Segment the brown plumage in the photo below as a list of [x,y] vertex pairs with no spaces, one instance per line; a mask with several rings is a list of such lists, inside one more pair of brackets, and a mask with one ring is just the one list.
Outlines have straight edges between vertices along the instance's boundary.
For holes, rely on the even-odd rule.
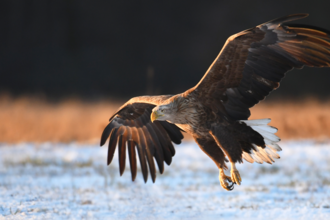
[[[241,178],[235,166],[236,161],[241,163],[245,158],[248,162],[269,163],[274,162],[274,158],[280,158],[276,152],[282,150],[276,143],[280,140],[274,133],[278,130],[267,125],[271,119],[249,120],[250,108],[266,97],[269,93],[277,88],[281,80],[289,70],[305,66],[316,67],[330,67],[330,39],[328,33],[315,28],[301,26],[297,27],[284,26],[282,23],[306,17],[308,14],[295,14],[273,20],[229,37],[220,53],[197,85],[183,93],[178,95],[144,96],[133,98],[123,105],[111,118],[101,137],[101,147],[110,135],[107,164],[111,163],[115,149],[118,145],[120,174],[124,173],[127,149],[131,166],[132,180],[134,181],[137,171],[136,152],[138,153],[142,172],[145,182],[148,177],[148,168],[154,183],[156,176],[154,157],[161,174],[164,170],[164,160],[169,166],[175,153],[172,143],[180,144],[183,137],[180,130],[186,131],[192,135],[199,146],[215,163],[219,169],[219,177],[222,187],[228,190],[232,189],[234,183],[240,184]],[[231,164],[231,176],[226,176],[223,170],[228,168],[225,164],[229,160]]]

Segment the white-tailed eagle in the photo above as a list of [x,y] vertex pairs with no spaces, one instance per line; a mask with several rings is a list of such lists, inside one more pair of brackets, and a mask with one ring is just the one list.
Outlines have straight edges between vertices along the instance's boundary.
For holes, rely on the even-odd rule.
[[[316,67],[330,67],[330,39],[328,34],[318,28],[302,26],[294,27],[282,25],[286,22],[306,17],[309,14],[295,14],[273,20],[233,35],[227,40],[221,51],[198,84],[194,87],[180,94],[174,95],[148,96],[134,97],[127,102],[110,118],[110,122],[103,132],[101,139],[101,146],[104,145],[109,136],[108,159],[107,164],[111,163],[116,148],[118,145],[120,174],[124,173],[127,149],[133,182],[137,172],[137,160],[136,154],[138,154],[144,181],[147,181],[149,170],[153,183],[156,178],[155,160],[161,174],[164,170],[164,160],[169,166],[175,153],[172,142],[179,145],[183,137],[182,130],[191,134],[199,146],[215,163],[219,169],[219,178],[221,186],[227,190],[232,190],[234,183],[240,185],[241,177],[235,166],[237,162],[241,163],[244,159],[249,162],[265,163],[271,163],[280,156],[276,152],[282,150],[277,143],[281,140],[275,135],[277,129],[267,125],[271,119],[248,120],[250,113],[249,109],[262,100],[272,91],[279,87],[279,83],[287,71],[305,66]],[[228,159],[231,164],[231,176],[226,176],[224,172]]]

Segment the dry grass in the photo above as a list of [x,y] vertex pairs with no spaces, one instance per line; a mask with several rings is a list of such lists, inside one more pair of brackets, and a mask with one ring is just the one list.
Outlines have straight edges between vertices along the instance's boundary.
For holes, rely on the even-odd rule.
[[[23,141],[36,142],[54,141],[55,142],[68,142],[72,141],[87,142],[98,142],[99,138],[111,115],[122,103],[114,101],[107,101],[88,103],[76,100],[69,100],[61,102],[57,104],[49,103],[32,98],[25,98],[13,99],[3,95],[0,99],[0,142],[5,142],[14,143]],[[252,109],[252,119],[263,118],[272,118],[271,124],[279,129],[277,135],[284,139],[295,138],[326,138],[330,136],[330,102],[321,102],[313,100],[296,103],[288,102],[261,103]]]
[[37,99],[29,98],[12,99],[7,97],[2,97],[0,100],[0,142],[19,142],[23,141],[40,142],[52,141],[57,142],[84,141],[94,141],[98,140],[111,115],[120,105],[120,103],[114,102],[105,102],[87,103],[76,100],[68,100],[57,104],[44,102]]
[[271,118],[272,120],[270,124],[278,129],[277,135],[283,139],[297,139],[308,138],[325,139],[330,137],[330,101],[324,102],[319,101],[311,99],[307,99],[309,100],[294,102],[290,102],[288,101],[284,102],[262,103],[256,106],[252,110],[252,114],[250,119],[267,118]]

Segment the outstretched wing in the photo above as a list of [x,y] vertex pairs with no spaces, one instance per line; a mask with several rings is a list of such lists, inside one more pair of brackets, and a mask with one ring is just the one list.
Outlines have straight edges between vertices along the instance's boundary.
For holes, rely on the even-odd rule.
[[136,149],[138,154],[143,175],[144,181],[146,182],[148,178],[148,165],[153,182],[155,182],[156,172],[153,157],[156,161],[161,174],[164,170],[164,160],[169,166],[175,153],[175,150],[172,143],[180,144],[183,137],[179,128],[175,125],[165,121],[157,121],[151,122],[150,117],[151,112],[154,107],[163,100],[167,98],[167,96],[160,96],[156,97],[147,96],[134,98],[125,104],[110,118],[110,122],[103,131],[101,139],[101,146],[104,145],[110,135],[107,164],[109,165],[113,158],[116,147],[118,146],[119,162],[120,175],[122,175],[125,169],[126,157],[126,147],[128,152],[130,165],[131,169],[132,179],[134,182],[137,172]]
[[282,25],[282,23],[303,18],[308,16],[308,14],[295,14],[273,20],[231,36],[226,42],[220,53],[201,80],[190,92],[194,91],[200,99],[212,108],[215,102],[221,101],[227,114],[234,120],[246,120],[250,115],[250,108],[266,97],[270,92],[279,87],[279,83],[284,76],[286,72],[294,68],[302,68],[304,65],[312,67],[330,67],[330,39],[328,34],[323,31],[308,27],[291,27]]

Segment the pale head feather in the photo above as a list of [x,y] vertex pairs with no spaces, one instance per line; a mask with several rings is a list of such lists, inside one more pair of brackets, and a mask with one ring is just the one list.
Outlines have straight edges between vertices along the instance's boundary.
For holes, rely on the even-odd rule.
[[175,96],[170,99],[164,104],[156,106],[156,107],[151,111],[157,115],[157,119],[155,120],[166,121],[164,120],[169,121],[173,123],[178,123],[182,124],[187,123],[186,120],[187,115],[185,110],[190,107],[189,106],[189,101],[188,99],[181,96]]

